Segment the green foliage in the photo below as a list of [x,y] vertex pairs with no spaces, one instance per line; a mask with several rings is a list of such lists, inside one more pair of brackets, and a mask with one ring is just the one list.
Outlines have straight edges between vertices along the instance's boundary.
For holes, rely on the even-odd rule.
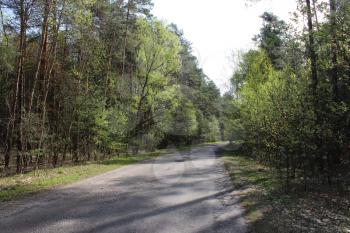
[[214,142],[219,141],[221,140],[220,133],[220,125],[218,119],[214,116],[212,116],[208,119],[204,119],[201,123],[203,124],[202,127],[203,134],[202,139],[202,141],[209,142]]
[[[196,59],[191,53],[189,44],[177,30],[175,25],[169,26],[153,17],[150,13],[153,3],[149,0],[116,1],[94,0],[20,1],[0,0],[1,13],[0,54],[0,129],[1,147],[5,152],[5,171],[11,174],[15,163],[17,173],[50,166],[56,167],[70,162],[79,163],[94,159],[107,158],[109,154],[137,152],[141,150],[151,151],[174,143],[166,140],[176,134],[176,141],[190,143],[195,139],[199,141],[213,139],[218,131],[219,104],[220,94],[214,83],[209,81],[198,67]],[[189,90],[182,87],[189,83]],[[10,155],[17,154],[16,160]]]
[[[260,35],[256,38],[260,43],[260,48],[256,50],[251,50],[241,56],[240,61],[231,80],[234,93],[227,93],[223,99],[223,120],[225,128],[225,137],[230,140],[240,140],[244,141],[244,147],[253,157],[261,162],[273,165],[285,179],[287,186],[293,182],[298,184],[302,180],[305,188],[310,181],[315,182],[319,180],[330,183],[336,182],[348,185],[348,181],[344,178],[350,171],[343,166],[350,162],[348,154],[349,142],[349,119],[350,105],[348,76],[345,71],[350,71],[343,63],[347,58],[348,50],[344,48],[341,52],[333,47],[335,42],[338,47],[344,44],[346,32],[339,29],[348,25],[349,21],[342,16],[350,4],[339,1],[339,8],[336,13],[336,24],[326,21],[319,25],[314,37],[320,42],[315,49],[318,55],[317,64],[317,86],[311,79],[311,64],[302,62],[309,59],[303,55],[302,51],[309,50],[309,44],[305,43],[305,37],[293,34],[287,34],[285,23],[277,19],[273,14],[267,13],[263,15],[264,23]],[[282,48],[286,48],[284,54],[280,53]],[[321,12],[329,8],[320,7]]]
[[[176,72],[180,67],[179,55],[180,49],[180,44],[178,38],[172,33],[159,21],[155,19],[148,20],[142,19],[137,20],[137,40],[139,47],[137,59],[138,69],[138,75],[141,77],[145,77],[149,75],[153,75],[155,80],[154,82],[160,82],[160,85],[165,84],[163,82],[168,80],[163,76]],[[149,81],[153,84],[152,80]]]
[[14,72],[14,68],[15,52],[13,47],[10,47],[4,44],[0,41],[0,55],[1,53],[0,60],[0,67],[1,77],[11,73]]
[[179,106],[175,111],[172,117],[173,117],[171,128],[172,131],[171,134],[183,136],[188,138],[189,137],[194,136],[197,130],[197,121],[195,108],[191,102],[182,101]]
[[286,37],[287,25],[283,20],[279,20],[277,16],[272,13],[268,12],[264,12],[264,13],[261,17],[263,20],[263,26],[260,31],[259,35],[255,36],[254,40],[258,42],[260,47],[267,52],[269,58],[274,68],[279,69],[283,68],[285,62],[284,59],[283,52],[285,47]]

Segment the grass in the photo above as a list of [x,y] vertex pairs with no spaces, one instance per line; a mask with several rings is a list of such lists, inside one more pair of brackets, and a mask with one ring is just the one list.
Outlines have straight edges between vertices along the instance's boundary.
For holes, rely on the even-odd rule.
[[239,190],[239,194],[241,199],[241,205],[245,208],[246,212],[246,219],[251,223],[255,223],[262,219],[264,215],[264,211],[266,208],[263,203],[265,199],[273,198],[271,195],[274,191],[278,189],[279,185],[278,179],[274,175],[268,168],[262,165],[257,163],[253,160],[243,156],[236,155],[232,156],[226,152],[223,158],[226,169],[229,171],[230,176],[235,188]]
[[108,172],[123,166],[132,164],[150,159],[162,155],[164,151],[157,152],[132,156],[115,157],[109,160],[104,161],[100,163],[92,163],[85,165],[73,166],[44,170],[38,170],[38,171],[25,174],[8,177],[0,178],[0,202],[3,202],[12,200],[45,190],[51,189],[57,186],[73,183],[80,180],[91,177]]
[[305,192],[298,190],[286,189],[282,180],[276,172],[267,166],[261,165],[254,160],[246,156],[235,146],[223,147],[217,154],[223,158],[225,166],[229,173],[233,184],[236,189],[235,193],[239,198],[242,206],[245,210],[245,216],[254,233],[268,233],[272,232],[279,233],[290,233],[294,232],[307,233],[313,232],[322,233],[341,233],[350,232],[350,215],[349,217],[350,201],[348,198],[340,197],[335,193],[309,192]]

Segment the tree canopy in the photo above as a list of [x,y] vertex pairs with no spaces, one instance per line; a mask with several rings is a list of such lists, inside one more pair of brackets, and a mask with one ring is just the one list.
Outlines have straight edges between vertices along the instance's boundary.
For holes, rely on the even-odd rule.
[[153,150],[171,145],[185,144],[210,140],[219,140],[220,93],[216,86],[205,76],[191,50],[190,44],[175,25],[167,25],[150,14],[153,4],[150,0],[127,0],[117,1],[95,0],[45,0],[41,1],[31,0],[12,1],[2,0],[0,4],[1,13],[0,44],[0,128],[1,148],[4,153],[0,157],[6,173],[23,172],[45,166],[59,166],[70,161],[78,163],[94,159],[99,160],[113,154],[136,153],[142,150]]
[[[340,0],[327,2],[323,1],[319,2],[313,6],[309,1],[299,1],[300,12],[294,13],[304,15],[307,20],[307,25],[301,30],[295,30],[294,26],[288,25],[272,13],[265,13],[261,16],[264,22],[259,34],[254,38],[258,43],[258,48],[250,50],[242,55],[233,75],[231,81],[233,87],[231,92],[225,95],[223,101],[223,120],[227,131],[225,136],[232,141],[239,140],[243,142],[243,148],[253,157],[259,161],[274,166],[286,180],[287,185],[293,183],[303,183],[306,189],[308,183],[320,182],[337,183],[344,187],[348,187],[349,181],[345,178],[349,172],[348,166],[350,162],[349,152],[350,112],[349,71],[347,40],[349,32],[342,29],[348,28],[349,20],[345,15],[349,15],[349,2]],[[295,25],[301,25],[300,21]]]

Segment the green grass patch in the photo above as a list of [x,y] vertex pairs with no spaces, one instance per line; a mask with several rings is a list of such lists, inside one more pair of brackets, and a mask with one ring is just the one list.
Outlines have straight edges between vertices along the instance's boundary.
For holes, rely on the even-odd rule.
[[123,166],[132,164],[150,159],[162,155],[165,151],[157,152],[132,156],[115,157],[109,160],[98,163],[92,163],[85,165],[73,166],[44,170],[38,170],[38,171],[25,174],[8,177],[0,178],[0,202],[12,200],[34,193],[52,188],[61,185],[73,183],[80,180],[108,172]]

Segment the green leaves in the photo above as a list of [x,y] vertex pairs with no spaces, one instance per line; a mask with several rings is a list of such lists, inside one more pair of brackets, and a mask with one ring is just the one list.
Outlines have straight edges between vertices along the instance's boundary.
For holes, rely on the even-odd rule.
[[165,25],[153,18],[149,20],[143,19],[139,19],[137,22],[137,34],[136,39],[138,43],[138,54],[137,58],[138,70],[138,75],[141,77],[146,78],[151,75],[155,79],[155,83],[160,82],[166,83],[168,76],[172,74],[180,69],[180,63],[179,59],[180,45],[178,37],[167,29]]
[[[339,33],[340,28],[347,27],[349,22],[342,17],[349,4],[339,1],[338,8],[332,10],[337,17],[329,17],[329,22],[318,22],[313,37],[318,42],[317,46],[311,46],[306,36],[297,34],[287,35],[284,22],[278,20],[273,14],[267,13],[263,14],[264,24],[259,35],[256,39],[260,42],[260,50],[251,50],[242,55],[240,62],[231,80],[234,92],[224,97],[223,113],[227,139],[232,140],[243,139],[246,147],[259,161],[271,164],[282,173],[288,186],[291,178],[302,177],[306,183],[307,179],[321,179],[330,183],[335,178],[341,181],[342,164],[350,162],[345,152],[348,148],[349,136],[349,85],[347,72],[343,62],[348,53],[348,49],[339,50],[346,40]],[[311,51],[310,45],[314,51],[313,65],[307,62],[308,58],[303,51]],[[329,9],[324,7],[316,13],[323,13]],[[316,86],[313,78],[316,74],[318,82]]]

